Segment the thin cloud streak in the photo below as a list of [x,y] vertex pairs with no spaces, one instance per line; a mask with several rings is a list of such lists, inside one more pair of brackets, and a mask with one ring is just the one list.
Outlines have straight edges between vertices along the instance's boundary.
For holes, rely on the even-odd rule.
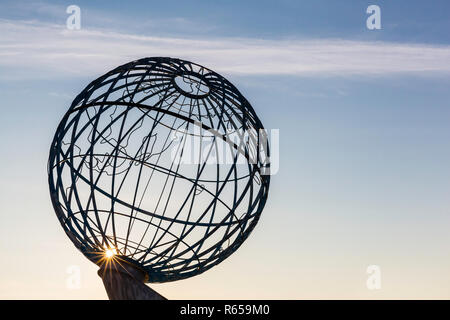
[[204,39],[200,40],[143,36],[99,30],[86,29],[71,31],[62,26],[30,21],[0,20],[0,66],[9,72],[8,78],[27,76],[88,75],[102,73],[120,64],[143,57],[154,56],[171,56],[199,62],[205,66],[227,74],[264,75],[342,76],[363,75],[386,75],[404,73],[426,74],[450,72],[450,46],[434,46],[417,44],[355,41],[335,39],[303,40],[264,40],[239,38],[233,39]]

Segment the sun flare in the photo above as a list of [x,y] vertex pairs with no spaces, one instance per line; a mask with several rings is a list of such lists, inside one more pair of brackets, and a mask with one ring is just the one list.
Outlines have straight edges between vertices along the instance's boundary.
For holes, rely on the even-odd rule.
[[105,252],[105,256],[108,258],[112,258],[115,254],[116,256],[116,250],[114,249],[107,249]]

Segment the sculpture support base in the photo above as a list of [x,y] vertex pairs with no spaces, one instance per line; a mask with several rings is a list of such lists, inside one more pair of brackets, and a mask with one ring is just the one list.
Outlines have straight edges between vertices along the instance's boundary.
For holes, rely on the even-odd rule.
[[146,285],[144,284],[145,276],[144,272],[129,264],[112,260],[106,264],[102,265],[97,273],[102,279],[104,285],[108,296],[110,300],[167,300],[164,297]]

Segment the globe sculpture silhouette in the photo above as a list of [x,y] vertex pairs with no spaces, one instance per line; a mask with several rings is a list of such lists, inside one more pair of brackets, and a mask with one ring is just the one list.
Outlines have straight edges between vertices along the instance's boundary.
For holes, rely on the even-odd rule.
[[74,100],[58,126],[50,150],[48,169],[49,186],[53,207],[65,232],[78,249],[89,259],[99,265],[110,255],[145,272],[147,282],[165,282],[187,278],[201,273],[218,264],[238,249],[255,227],[267,200],[270,177],[268,170],[269,149],[263,126],[251,105],[235,87],[221,75],[200,65],[179,59],[159,57],[140,59],[120,66],[90,83]]

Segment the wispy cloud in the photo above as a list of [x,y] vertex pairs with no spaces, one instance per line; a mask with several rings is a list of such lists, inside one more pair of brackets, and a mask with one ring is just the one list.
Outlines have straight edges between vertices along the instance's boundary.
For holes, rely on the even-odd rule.
[[385,75],[403,73],[412,73],[421,74],[450,72],[450,46],[436,46],[401,43],[351,41],[339,39],[299,40],[268,40],[236,38],[206,39],[190,39],[143,36],[91,29],[84,29],[76,31],[67,30],[63,25],[46,24],[34,21],[22,21],[0,20],[0,67],[10,72],[9,77],[27,74],[32,77],[39,75],[86,75],[102,73],[122,63],[147,56],[167,56],[178,57],[194,61],[224,73],[243,74],[277,74],[314,76]]

